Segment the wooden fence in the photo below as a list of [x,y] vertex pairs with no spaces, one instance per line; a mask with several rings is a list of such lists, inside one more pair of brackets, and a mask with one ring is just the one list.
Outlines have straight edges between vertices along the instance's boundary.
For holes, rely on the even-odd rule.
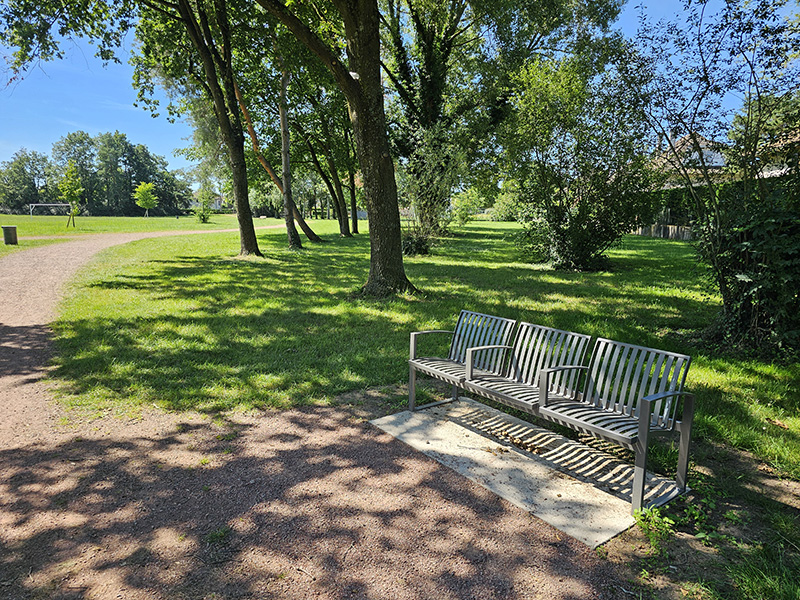
[[674,239],[688,241],[693,239],[691,228],[682,226],[668,225],[652,225],[639,228],[633,231],[633,234],[650,237],[657,237],[667,239]]

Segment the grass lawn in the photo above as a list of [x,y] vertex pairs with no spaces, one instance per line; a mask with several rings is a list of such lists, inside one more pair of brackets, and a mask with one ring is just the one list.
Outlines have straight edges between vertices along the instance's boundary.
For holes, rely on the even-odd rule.
[[[0,257],[12,252],[62,241],[64,237],[80,236],[103,233],[130,233],[160,231],[208,231],[238,228],[236,216],[232,214],[213,214],[209,223],[201,223],[193,216],[177,218],[171,217],[76,217],[76,227],[66,227],[67,217],[47,215],[12,215],[0,214],[0,226],[17,226],[18,245],[0,245]],[[256,227],[283,224],[281,219],[259,219],[254,222]],[[31,239],[46,237],[53,239]]]
[[[213,214],[209,223],[199,223],[195,216],[172,217],[75,217],[76,227],[66,227],[67,216],[35,215],[10,215],[0,214],[0,226],[17,226],[18,237],[22,239],[31,236],[68,236],[104,233],[125,233],[174,230],[207,230],[234,229],[238,228],[236,216],[232,214]],[[273,219],[255,220],[256,227],[266,224],[275,224],[283,221]]]
[[[694,343],[719,308],[719,299],[709,292],[691,248],[686,243],[629,236],[611,255],[613,271],[598,273],[564,273],[521,262],[507,236],[514,224],[478,223],[459,229],[454,237],[441,240],[431,256],[406,259],[408,277],[424,294],[379,301],[353,298],[353,293],[365,282],[369,264],[369,241],[363,234],[353,239],[337,239],[335,222],[313,222],[313,226],[333,242],[290,253],[283,230],[257,232],[265,259],[231,257],[238,246],[237,234],[215,234],[145,240],[107,250],[77,280],[56,324],[58,351],[56,378],[64,402],[87,411],[129,411],[151,402],[170,410],[194,409],[211,412],[241,408],[287,407],[307,403],[327,403],[344,391],[406,383],[409,331],[452,327],[459,309],[465,308],[689,354],[694,358],[687,387],[696,394],[695,447],[698,461],[722,444],[749,451],[783,476],[800,480],[800,366],[710,356]],[[800,548],[797,514],[769,506],[766,526],[771,540],[788,539],[774,577],[762,563],[775,566],[764,545],[730,546],[753,573],[747,581],[775,578],[784,595],[769,597],[798,598],[800,587],[786,587],[798,557],[787,550]],[[701,483],[722,497],[732,489],[720,476]],[[768,588],[755,586],[755,592],[744,592],[745,584],[729,584],[741,598],[756,598]],[[424,339],[423,353],[446,352],[435,339]],[[697,597],[721,597],[709,583]],[[194,229],[199,225],[190,218],[183,220]],[[209,228],[224,227],[219,217]],[[675,453],[666,448],[664,462]],[[157,219],[130,219],[136,224]],[[739,581],[732,570],[727,581]]]

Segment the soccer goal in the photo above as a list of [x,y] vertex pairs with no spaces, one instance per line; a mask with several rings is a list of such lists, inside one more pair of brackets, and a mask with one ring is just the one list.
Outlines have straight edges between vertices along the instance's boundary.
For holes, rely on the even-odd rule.
[[67,227],[70,227],[70,222],[74,228],[75,226],[75,217],[71,210],[71,205],[67,203],[34,203],[29,205],[30,216],[32,219],[34,208],[45,207],[50,209],[50,214],[54,214],[54,209],[61,208],[67,208],[66,214],[68,215]]
[[53,208],[64,208],[69,209],[71,205],[67,203],[34,203],[29,205],[30,216],[33,216],[34,210],[35,208],[44,207],[51,208],[50,213],[53,214]]

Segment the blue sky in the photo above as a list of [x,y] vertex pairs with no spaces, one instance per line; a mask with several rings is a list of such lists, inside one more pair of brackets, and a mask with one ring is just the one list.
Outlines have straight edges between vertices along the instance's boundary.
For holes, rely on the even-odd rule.
[[0,161],[8,160],[20,147],[50,154],[53,143],[68,133],[82,129],[92,135],[119,130],[133,143],[146,145],[151,152],[165,157],[173,170],[190,165],[186,160],[173,154],[174,149],[187,146],[192,131],[184,122],[171,123],[163,116],[154,119],[148,111],[132,106],[137,96],[132,84],[132,67],[126,63],[103,66],[102,61],[94,57],[94,48],[88,44],[65,42],[66,59],[41,64],[29,71],[23,79],[6,86],[7,78],[0,75]]
[[[171,123],[163,116],[154,119],[145,109],[132,106],[137,94],[132,86],[132,68],[126,62],[104,66],[95,56],[91,45],[82,43],[74,45],[68,42],[65,46],[68,54],[64,60],[44,63],[30,71],[23,80],[14,82],[6,87],[6,78],[0,72],[0,162],[8,160],[22,147],[50,155],[53,143],[71,131],[84,130],[91,135],[119,130],[133,143],[146,145],[151,152],[165,157],[173,169],[187,167],[190,163],[174,154],[174,150],[188,145],[191,129],[183,122]],[[633,0],[628,2],[619,24],[623,31],[632,35],[636,28],[636,5],[645,4],[647,14],[656,19],[673,13],[680,5],[679,0]]]

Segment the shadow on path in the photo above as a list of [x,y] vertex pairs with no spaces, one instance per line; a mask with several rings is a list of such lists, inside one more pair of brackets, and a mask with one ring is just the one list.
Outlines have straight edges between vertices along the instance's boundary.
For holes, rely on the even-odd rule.
[[290,598],[464,598],[548,598],[573,599],[625,597],[612,569],[584,546],[366,424],[356,422],[346,410],[308,408],[215,424],[195,417],[142,437],[105,436],[101,430],[97,437],[0,451],[0,591],[7,598]]

